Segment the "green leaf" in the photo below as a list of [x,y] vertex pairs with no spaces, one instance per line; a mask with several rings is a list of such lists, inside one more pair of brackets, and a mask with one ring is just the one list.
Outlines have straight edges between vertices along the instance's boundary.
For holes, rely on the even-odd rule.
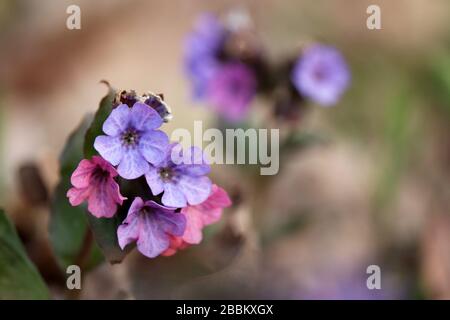
[[[92,121],[92,114],[85,117],[81,124],[70,136],[60,157],[60,175],[61,179],[56,189],[52,200],[51,209],[51,217],[49,229],[51,242],[59,264],[64,270],[70,265],[76,264],[82,247],[86,232],[90,232],[85,214],[86,210],[83,206],[79,206],[75,207],[71,206],[66,196],[67,191],[71,187],[70,178],[72,173],[83,158],[83,151],[84,139],[86,132]],[[91,268],[103,261],[98,247],[94,245],[91,249],[89,260],[86,267]]]
[[36,268],[27,256],[19,238],[14,228],[2,210],[0,210],[0,300],[11,299],[49,299],[49,294],[48,289]]
[[[122,211],[126,209],[126,204],[120,208],[118,213],[112,218],[97,218],[87,213],[88,220],[97,243],[101,249],[106,259],[112,263],[118,263],[122,261],[127,252],[122,250],[119,246],[117,236],[117,229],[123,220],[124,216]],[[100,105],[89,128],[86,133],[84,143],[84,154],[85,158],[90,158],[95,155],[99,155],[94,148],[94,142],[97,136],[104,134],[102,128],[104,122],[110,114],[113,108],[113,104],[116,92],[113,88],[109,87],[108,94],[101,100]]]
[[104,122],[107,118],[111,112],[113,108],[113,104],[116,92],[113,88],[109,87],[108,93],[101,101],[98,109],[91,124],[86,133],[84,143],[84,155],[86,159],[90,159],[93,156],[98,154],[94,147],[94,142],[97,136],[104,134],[102,128]]

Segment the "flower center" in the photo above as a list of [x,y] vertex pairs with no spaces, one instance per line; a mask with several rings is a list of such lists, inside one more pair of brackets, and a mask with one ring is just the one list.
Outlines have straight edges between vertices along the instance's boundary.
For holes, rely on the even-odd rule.
[[102,182],[106,180],[110,175],[110,173],[106,170],[103,169],[99,167],[97,167],[92,174],[92,179],[97,182]]
[[125,131],[122,136],[122,141],[124,145],[129,146],[134,146],[138,143],[139,139],[139,135],[137,131],[133,129],[128,129],[130,130]]
[[175,174],[174,170],[172,168],[168,167],[164,167],[164,168],[159,169],[159,174],[162,180],[164,181],[168,181],[172,180]]
[[314,70],[313,75],[313,77],[319,82],[320,82],[326,79],[327,75],[326,71],[323,67],[319,66]]

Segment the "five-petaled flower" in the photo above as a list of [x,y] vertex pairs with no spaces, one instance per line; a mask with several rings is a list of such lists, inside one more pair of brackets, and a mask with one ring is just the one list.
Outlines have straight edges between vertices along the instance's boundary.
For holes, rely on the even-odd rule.
[[131,205],[126,218],[119,227],[117,232],[119,245],[123,249],[129,244],[133,242],[137,242],[137,249],[144,255],[150,258],[158,256],[169,248],[170,240],[171,235],[177,237],[183,235],[185,229],[186,221],[185,215],[175,212],[173,208],[170,208],[160,205],[153,201],[148,201],[144,202],[140,197],[136,197]]
[[181,212],[186,218],[186,228],[183,235],[180,237],[171,236],[170,241],[170,247],[161,255],[170,256],[175,254],[177,250],[182,249],[190,245],[199,244],[202,240],[202,231],[204,227],[213,224],[220,220],[223,209],[231,205],[231,201],[226,191],[220,187],[214,184],[210,195],[205,201],[198,205],[184,207]]
[[91,160],[83,159],[71,176],[71,184],[74,186],[68,190],[67,195],[72,206],[78,206],[87,199],[88,205],[88,211],[98,218],[103,217],[111,218],[116,213],[117,205],[122,205],[124,198],[120,193],[119,186],[114,179],[117,175],[116,170],[105,160],[98,156],[94,156]]
[[101,135],[96,138],[94,146],[101,156],[113,165],[118,166],[117,170],[120,176],[126,179],[134,179],[143,175],[149,168],[150,164],[157,164],[164,159],[169,142],[168,136],[163,132],[157,129],[162,125],[163,120],[156,111],[144,103],[136,102],[131,109],[125,104],[121,104],[114,109],[106,120],[103,125],[103,130],[106,135]]
[[334,47],[323,45],[314,45],[307,48],[301,57],[297,61],[292,73],[292,81],[299,93],[324,106],[330,106],[336,104],[342,94],[348,86],[350,81],[350,73],[347,65],[341,53]]
[[163,204],[167,206],[180,208],[184,207],[188,204],[193,205],[199,204],[206,200],[211,191],[211,180],[206,175],[210,172],[210,167],[206,162],[203,157],[202,151],[198,148],[192,147],[183,152],[180,145],[175,143],[168,148],[166,154],[165,159],[157,165],[151,166],[145,175],[148,184],[153,194],[157,195],[164,192],[161,199]]

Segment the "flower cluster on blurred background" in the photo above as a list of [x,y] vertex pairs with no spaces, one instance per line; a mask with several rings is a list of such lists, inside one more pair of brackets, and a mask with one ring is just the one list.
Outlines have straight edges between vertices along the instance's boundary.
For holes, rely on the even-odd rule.
[[[274,100],[274,114],[289,110],[293,113],[306,98],[322,106],[331,106],[336,104],[343,93],[349,85],[350,79],[350,72],[343,56],[337,49],[327,45],[311,43],[306,45],[302,52],[294,59],[286,59],[272,63],[268,58],[266,51],[252,26],[251,19],[245,11],[236,10],[229,13],[225,23],[212,13],[205,13],[198,18],[193,30],[186,38],[184,52],[184,66],[186,73],[192,84],[192,95],[194,99],[204,101],[223,118],[232,122],[238,122],[245,119],[252,102],[258,93]],[[283,92],[283,103],[287,100],[287,105],[283,106],[284,110],[280,110],[279,92]],[[284,114],[287,118],[292,114]]]
[[[381,30],[366,28],[368,0],[284,0],[206,1],[80,0],[81,30],[68,30],[65,25],[70,0],[6,0],[0,2],[0,218],[0,298],[105,299],[199,298],[374,299],[450,299],[450,126],[450,63],[449,2],[445,0],[377,0],[381,10]],[[261,176],[256,165],[215,165],[197,170],[180,168],[166,157],[172,131],[181,128],[192,131],[194,121],[202,121],[204,128],[280,129],[280,171],[275,176]],[[104,92],[103,78],[118,88],[132,88],[137,92],[157,92],[138,99],[160,116],[140,133],[107,118],[140,108],[132,91],[127,91],[111,114],[115,94]],[[199,194],[178,187],[166,180],[174,170],[191,184],[207,183],[209,192]],[[82,266],[82,290],[67,290],[66,283],[68,265]],[[381,290],[369,290],[366,285],[368,265],[380,266]],[[121,150],[124,141],[139,146],[132,152]],[[136,124],[146,117],[129,118]],[[149,231],[158,238],[150,242]]]
[[[117,231],[117,243],[123,251],[130,243],[136,242],[138,250],[147,257],[154,258],[160,254],[171,255],[177,250],[190,244],[198,244],[202,238],[202,230],[204,226],[219,221],[223,208],[231,205],[231,201],[225,191],[211,182],[207,175],[210,169],[200,149],[194,147],[183,151],[177,143],[169,144],[169,138],[163,131],[157,130],[163,124],[164,120],[157,110],[164,110],[168,108],[158,96],[147,95],[143,98],[128,92],[119,91],[116,95],[120,104],[114,106],[113,101],[109,101],[111,112],[103,123],[96,116],[91,127],[100,124],[105,135],[97,135],[93,146],[100,156],[96,155],[89,159],[82,159],[69,179],[73,187],[66,193],[72,206],[78,206],[87,200],[89,213],[98,218],[113,218],[118,210],[127,212],[125,219],[121,219]],[[119,184],[125,184],[121,179],[129,180],[126,196],[131,195],[129,203],[122,203],[129,198],[121,195]],[[179,151],[180,163],[173,163],[173,153]],[[148,187],[142,187],[142,182],[137,179],[145,176]],[[107,231],[99,230],[100,238]],[[147,99],[153,102],[152,106],[146,103]]]

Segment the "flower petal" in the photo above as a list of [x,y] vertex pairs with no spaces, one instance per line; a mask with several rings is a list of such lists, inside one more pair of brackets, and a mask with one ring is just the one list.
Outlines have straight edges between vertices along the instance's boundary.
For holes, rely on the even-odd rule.
[[149,164],[147,162],[137,149],[133,148],[123,148],[123,155],[117,170],[120,176],[126,179],[135,179],[143,175],[147,172],[149,168]]
[[139,144],[139,150],[146,160],[152,164],[158,164],[162,162],[166,158],[167,154],[167,149],[169,146],[169,139],[167,135],[163,132],[158,130],[152,130],[145,133],[140,137]]
[[82,160],[81,160],[77,167],[72,174],[71,179],[71,183],[74,187],[79,188],[85,188],[89,186],[90,180],[91,175],[94,170],[96,166],[96,164],[89,160],[85,159],[84,159]]
[[181,190],[187,201],[191,205],[196,205],[201,203],[207,199],[211,192],[211,182],[209,178],[205,176],[199,177],[194,177],[185,175],[179,178],[178,187]]
[[181,191],[178,187],[178,186],[171,183],[165,183],[164,186],[164,192],[162,198],[162,203],[167,206],[179,208],[186,206],[187,202],[185,197]]
[[165,210],[166,211],[158,211],[154,213],[158,217],[161,228],[167,233],[176,236],[181,236],[184,234],[186,226],[186,217],[179,213],[173,211],[169,211]]
[[210,195],[207,200],[200,204],[194,207],[203,212],[202,219],[204,225],[208,225],[212,224],[216,222],[220,219],[223,209],[224,208],[231,206],[232,202],[225,190],[218,186],[214,184],[212,187],[212,191]]
[[202,238],[203,221],[202,218],[203,213],[192,206],[189,206],[182,209],[181,212],[186,218],[186,228],[182,238],[184,241],[190,244],[197,244],[201,242]]
[[160,221],[158,218],[158,216],[152,213],[139,214],[140,228],[139,237],[137,241],[137,247],[140,252],[144,255],[150,258],[153,258],[159,255],[166,250],[169,246],[169,237],[167,233],[161,228]]
[[131,109],[131,120],[133,127],[137,130],[145,131],[158,128],[163,124],[163,120],[155,110],[149,106],[141,102],[136,102]]
[[109,172],[110,177],[116,177],[118,174],[115,168],[107,161],[100,156],[93,156],[91,160],[93,163],[100,167],[105,171]]
[[141,198],[137,197],[133,202],[129,210],[128,214],[126,218],[123,222],[118,228],[117,233],[118,238],[119,246],[123,249],[129,244],[136,241],[139,236],[140,225],[139,215],[139,209],[143,207],[143,202]]
[[67,197],[69,198],[69,201],[72,206],[77,206],[79,205],[88,198],[89,194],[90,191],[88,187],[86,188],[78,188],[72,187],[74,188],[69,189],[67,193]]
[[109,197],[113,199],[118,205],[122,205],[123,204],[123,200],[126,200],[127,198],[121,195],[119,186],[117,182],[112,178],[110,178],[104,183],[107,183],[107,185]]
[[153,195],[157,195],[164,191],[164,185],[158,173],[158,168],[155,167],[150,165],[148,170],[145,175],[146,180],[151,190]]
[[111,113],[105,121],[103,125],[103,130],[107,135],[112,136],[116,136],[125,131],[128,125],[130,120],[130,116],[131,112],[129,107],[125,104],[122,104],[113,109]]
[[171,256],[175,254],[179,249],[182,249],[188,246],[183,240],[182,237],[169,236],[169,242],[170,240],[169,248],[162,253],[161,255],[164,256]]
[[117,204],[115,200],[111,195],[110,186],[108,183],[100,182],[90,187],[91,191],[88,200],[88,211],[98,218],[102,217],[111,218],[116,213],[117,209]]
[[118,165],[121,160],[123,156],[123,150],[121,142],[119,137],[113,137],[102,135],[95,138],[94,147],[99,153],[103,158],[113,165]]
[[193,176],[198,176],[207,175],[210,171],[210,167],[205,158],[203,153],[201,149],[197,147],[192,147],[187,149],[183,153],[183,163],[179,164],[178,168],[186,174]]

